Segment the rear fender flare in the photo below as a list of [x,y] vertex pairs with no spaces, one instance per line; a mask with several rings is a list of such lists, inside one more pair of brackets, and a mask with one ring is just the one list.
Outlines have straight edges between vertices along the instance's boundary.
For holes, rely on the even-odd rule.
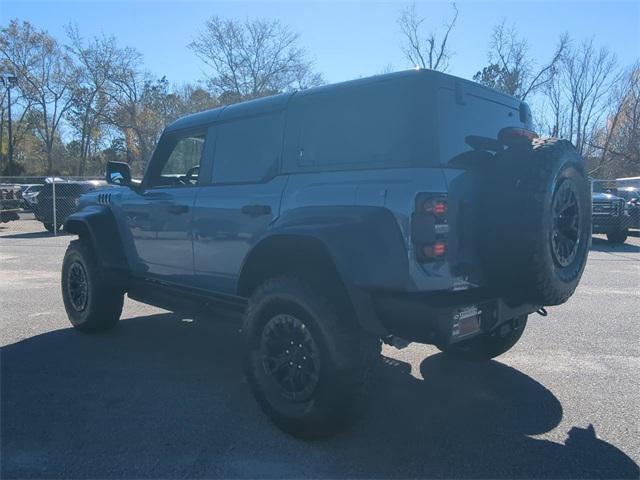
[[[269,231],[255,245],[243,263],[238,284],[238,295],[247,296],[256,285],[250,278],[255,270],[251,265],[261,256],[274,251],[273,246],[287,240],[289,251],[297,245],[313,245],[315,250],[334,266],[340,279],[344,285],[362,326],[369,331],[382,335],[387,332],[379,322],[373,308],[371,294],[372,290],[402,290],[407,288],[409,272],[407,250],[398,223],[390,211],[381,207],[355,206],[303,207],[289,211],[280,217]],[[285,263],[290,255],[285,253],[277,260]]]

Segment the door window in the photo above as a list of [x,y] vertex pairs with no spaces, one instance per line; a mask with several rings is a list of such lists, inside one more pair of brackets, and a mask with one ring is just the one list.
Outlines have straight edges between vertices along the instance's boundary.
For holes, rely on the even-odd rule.
[[168,138],[158,146],[160,153],[150,172],[149,186],[188,186],[198,184],[199,173],[205,142],[205,134],[195,134],[187,136]]

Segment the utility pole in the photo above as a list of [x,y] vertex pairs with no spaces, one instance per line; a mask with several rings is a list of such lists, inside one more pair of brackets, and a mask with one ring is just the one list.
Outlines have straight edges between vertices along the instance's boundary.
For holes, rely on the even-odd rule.
[[13,150],[12,127],[11,102],[11,88],[15,86],[17,82],[17,77],[10,75],[5,75],[0,77],[4,86],[7,90],[8,110],[8,172],[9,176],[13,176]]

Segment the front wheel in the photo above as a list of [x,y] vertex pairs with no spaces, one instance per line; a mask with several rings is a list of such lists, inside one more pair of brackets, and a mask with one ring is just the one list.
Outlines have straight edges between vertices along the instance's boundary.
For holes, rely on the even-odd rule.
[[301,279],[283,276],[268,280],[251,296],[244,323],[244,332],[246,344],[245,369],[248,381],[261,408],[279,428],[295,436],[308,439],[330,436],[343,428],[355,411],[354,407],[362,395],[380,353],[381,342],[360,329],[349,314],[350,310]]
[[527,324],[527,315],[524,315],[507,322],[493,331],[465,341],[442,347],[437,347],[446,355],[460,359],[471,361],[487,361],[504,353],[511,349],[518,341],[521,337]]
[[607,238],[610,243],[617,244],[624,244],[628,237],[628,229],[624,228],[607,233]]
[[75,329],[87,333],[91,333],[108,330],[114,327],[119,319],[123,306],[124,292],[106,282],[93,254],[90,248],[80,240],[73,240],[68,247],[63,262],[61,280],[61,284],[63,300],[68,317]]

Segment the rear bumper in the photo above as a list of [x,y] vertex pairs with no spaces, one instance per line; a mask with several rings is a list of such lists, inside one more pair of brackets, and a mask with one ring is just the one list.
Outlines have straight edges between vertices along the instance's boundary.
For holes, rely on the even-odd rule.
[[[492,330],[516,317],[537,311],[539,307],[529,304],[511,305],[506,300],[477,289],[460,292],[439,292],[430,294],[412,293],[376,294],[372,296],[373,305],[380,321],[387,331],[394,335],[410,341],[439,345],[448,345]],[[478,314],[469,314],[476,311]]]

